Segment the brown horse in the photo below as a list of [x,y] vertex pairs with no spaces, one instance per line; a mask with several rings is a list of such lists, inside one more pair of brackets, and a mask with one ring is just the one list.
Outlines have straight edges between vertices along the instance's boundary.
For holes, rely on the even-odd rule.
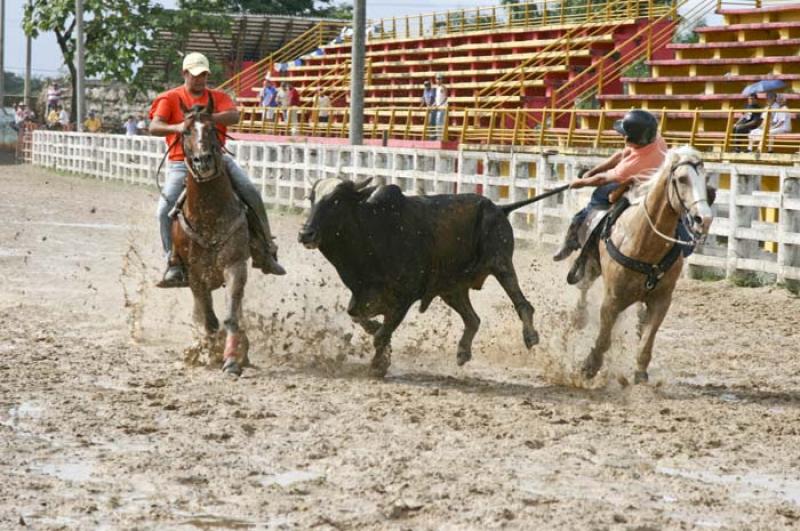
[[250,256],[246,209],[235,193],[223,160],[222,144],[211,118],[213,111],[213,100],[209,100],[208,107],[195,106],[184,111],[188,127],[181,140],[189,175],[186,180],[185,201],[172,228],[174,255],[187,267],[189,284],[194,297],[193,317],[196,325],[206,332],[201,345],[214,349],[220,325],[213,308],[212,291],[224,285],[226,289],[226,312],[224,323],[226,334],[223,356],[223,371],[238,376],[247,361],[248,339],[240,325],[244,290],[247,278],[247,261]]
[[[636,302],[644,303],[639,313],[639,329],[640,339],[635,376],[635,383],[646,382],[655,336],[671,304],[673,290],[682,269],[683,259],[680,243],[693,244],[699,241],[707,234],[713,218],[710,206],[705,172],[700,154],[691,147],[686,146],[668,151],[664,163],[653,177],[639,190],[646,194],[637,205],[630,207],[620,215],[607,240],[599,242],[597,252],[586,262],[586,274],[577,286],[582,291],[573,321],[580,328],[586,324],[586,293],[596,278],[602,274],[604,286],[604,296],[600,312],[600,328],[594,345],[582,366],[583,377],[592,379],[602,366],[604,353],[609,349],[612,329],[620,313]],[[680,242],[673,237],[682,217],[692,236],[692,241]]]

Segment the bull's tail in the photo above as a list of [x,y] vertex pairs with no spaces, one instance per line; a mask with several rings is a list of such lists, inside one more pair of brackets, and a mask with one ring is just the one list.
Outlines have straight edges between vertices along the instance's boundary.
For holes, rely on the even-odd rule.
[[563,185],[547,192],[538,195],[528,199],[505,205],[501,205],[500,207],[502,211],[506,216],[513,211],[524,206],[528,205],[551,196],[559,194],[569,188],[569,184]]

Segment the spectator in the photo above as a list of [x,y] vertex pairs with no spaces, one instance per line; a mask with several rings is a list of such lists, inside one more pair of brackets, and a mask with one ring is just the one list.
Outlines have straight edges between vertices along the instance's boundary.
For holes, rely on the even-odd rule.
[[435,126],[436,115],[436,111],[434,110],[436,91],[432,86],[430,80],[425,80],[423,84],[423,91],[421,99],[421,106],[427,110],[427,121],[429,130],[433,130]]
[[281,116],[284,121],[287,119],[288,115],[289,100],[288,93],[288,82],[283,82],[280,87],[277,91],[276,96],[276,106],[281,108]]
[[298,133],[298,127],[297,127],[300,109],[296,109],[301,105],[301,101],[299,93],[295,87],[287,83],[288,87],[287,97],[290,110],[290,122],[292,125],[292,133],[293,135]]
[[59,107],[57,106],[51,109],[47,115],[46,120],[46,124],[50,129],[54,129],[58,128],[59,118]]
[[62,130],[66,131],[70,130],[70,117],[68,113],[65,108],[61,107],[58,116],[58,121],[62,129]]
[[124,125],[125,131],[126,136],[137,136],[137,123],[135,119],[132,115],[129,115]]
[[55,109],[60,106],[60,101],[63,94],[62,90],[57,82],[53,82],[50,86],[47,91],[47,110],[49,111]]
[[141,113],[138,117],[136,126],[138,135],[147,135],[149,126],[145,117]]
[[87,118],[84,123],[84,127],[86,131],[91,133],[95,133],[99,132],[102,127],[102,121],[99,116],[96,115],[95,111],[90,111]]
[[275,113],[274,109],[278,104],[278,91],[268,77],[265,77],[260,94],[261,100],[261,106],[264,107],[263,116],[262,120],[273,122]]
[[750,111],[743,113],[733,127],[734,139],[733,137],[734,150],[737,152],[741,151],[740,147],[746,135],[761,125],[762,121],[762,113],[753,109],[760,109],[755,93],[748,97],[745,109]]
[[14,130],[19,131],[26,118],[25,104],[16,104],[15,107],[14,122],[13,126]]
[[[768,109],[771,110],[770,115],[770,120],[768,132],[768,138],[771,152],[772,138],[774,135],[787,133],[791,132],[791,121],[792,117],[786,106],[786,101],[785,96],[781,95],[776,96],[774,93],[768,93],[767,97],[769,104]],[[748,147],[752,152],[755,146],[759,144],[764,133],[764,129],[763,125],[749,132]]]
[[330,97],[323,93],[323,89],[321,87],[317,89],[317,93],[315,106],[317,109],[318,123],[328,123],[329,121],[331,102]]
[[435,99],[434,98],[435,117],[434,124],[436,128],[438,138],[441,138],[442,132],[442,127],[444,123],[448,105],[448,90],[444,82],[444,77],[442,73],[438,73],[436,76]]

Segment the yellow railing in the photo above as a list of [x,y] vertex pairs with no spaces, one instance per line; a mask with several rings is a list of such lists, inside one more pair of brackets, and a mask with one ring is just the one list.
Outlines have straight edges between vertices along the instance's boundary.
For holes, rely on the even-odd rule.
[[[581,49],[582,44],[591,43],[595,38],[607,34],[619,25],[642,16],[652,19],[658,19],[674,10],[675,0],[668,4],[656,4],[649,0],[628,0],[606,5],[608,9],[595,13],[594,17],[572,28],[517,66],[477,93],[475,103],[476,107],[495,108],[501,106],[504,98],[515,91],[524,96],[526,85],[539,80],[543,80],[552,69],[562,65],[568,68],[570,64],[570,58],[574,50]],[[517,81],[513,86],[506,85],[509,80]]]
[[[364,111],[364,137],[375,139],[418,140],[434,140],[475,144],[528,146],[541,149],[580,150],[618,149],[624,146],[623,138],[612,128],[613,122],[624,112],[599,109],[508,109],[490,110],[477,108],[445,111],[440,124],[436,126],[432,110],[417,108],[369,108]],[[704,151],[719,155],[745,151],[750,144],[754,152],[765,153],[772,151],[800,158],[800,134],[771,134],[768,128],[761,128],[751,135],[734,135],[732,131],[739,116],[750,110],[697,110],[688,112],[663,110],[660,114],[660,133],[670,145],[690,144]],[[349,109],[340,107],[321,109],[306,107],[283,109],[256,107],[241,107],[242,121],[232,129],[238,132],[293,136],[332,137],[347,138],[349,131]],[[779,110],[769,109],[762,111],[763,123],[770,123],[775,112],[800,113],[800,109]],[[555,126],[541,127],[543,116],[563,116]],[[327,114],[328,120],[321,119]]]
[[[688,5],[688,0],[681,0],[666,13],[650,22],[625,41],[617,45],[603,57],[595,61],[594,67],[579,74],[551,93],[551,108],[559,108],[569,105],[591,93],[601,94],[605,85],[619,79],[623,70],[638,60],[651,58],[653,51],[661,48],[672,40],[675,25],[670,22],[677,18],[678,9]],[[714,0],[706,0],[689,7],[689,11],[683,16],[684,20],[699,20],[714,9]],[[654,34],[654,26],[662,25],[656,28]]]
[[598,16],[599,12],[617,10],[620,5],[647,3],[639,0],[589,0],[583,1],[555,0],[534,0],[514,4],[453,10],[400,17],[384,18],[369,22],[370,40],[383,39],[405,39],[457,34],[480,31],[551,25],[582,24]]
[[261,81],[267,73],[271,72],[274,64],[292,61],[328,43],[330,39],[338,35],[342,28],[348,25],[350,21],[325,21],[317,24],[276,51],[235,75],[221,84],[216,88],[232,92],[236,95],[260,85]]

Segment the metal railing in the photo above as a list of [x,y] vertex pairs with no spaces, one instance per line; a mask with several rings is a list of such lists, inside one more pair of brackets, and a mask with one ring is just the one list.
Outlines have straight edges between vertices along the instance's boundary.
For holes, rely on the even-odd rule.
[[261,80],[272,71],[275,63],[289,62],[297,59],[328,43],[330,39],[338,35],[342,29],[348,25],[349,21],[327,21],[319,23],[283,46],[278,50],[270,54],[256,63],[236,74],[216,88],[232,92],[237,96],[260,85]]
[[[598,109],[485,109],[479,108],[442,111],[442,120],[436,120],[433,110],[417,108],[369,108],[364,110],[364,137],[373,139],[430,140],[471,144],[508,145],[582,150],[615,149],[625,146],[622,137],[611,128],[613,120],[621,116],[625,111]],[[760,128],[755,135],[733,135],[733,128],[740,115],[751,110],[715,110],[671,111],[665,110],[652,112],[659,117],[661,134],[669,145],[690,144],[704,151],[715,153],[747,152],[749,143],[754,153],[775,152],[800,156],[800,133],[772,134],[768,128]],[[257,107],[241,107],[242,120],[233,130],[237,132],[287,136],[348,138],[349,130],[349,109],[338,107],[323,109],[304,107],[285,109]],[[785,112],[800,116],[799,108],[786,110],[765,109],[762,113],[764,123],[769,123],[776,112]],[[328,119],[321,119],[320,110]]]
[[[370,40],[385,39],[406,39],[458,34],[471,32],[525,27],[582,24],[590,21],[604,12],[618,10],[622,7],[629,10],[630,14],[636,17],[647,16],[636,9],[647,5],[647,1],[635,0],[590,0],[580,1],[558,0],[534,0],[514,4],[453,10],[400,17],[384,18],[369,22]],[[671,0],[664,0],[668,5]],[[656,6],[662,2],[655,2]]]

